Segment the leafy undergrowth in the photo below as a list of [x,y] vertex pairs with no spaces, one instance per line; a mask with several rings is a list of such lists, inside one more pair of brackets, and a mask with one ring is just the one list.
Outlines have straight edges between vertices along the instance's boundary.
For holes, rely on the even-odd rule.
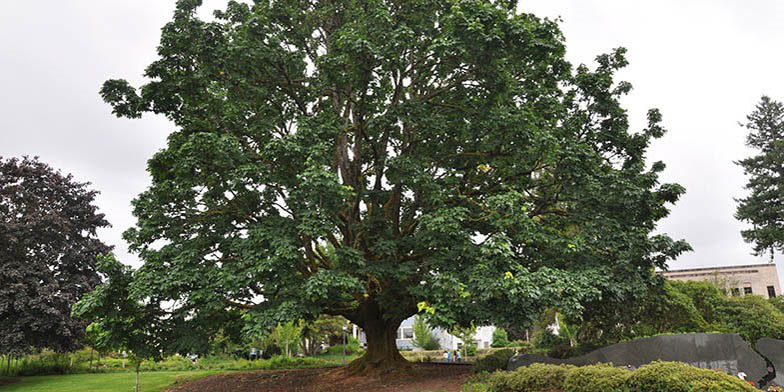
[[[343,363],[342,353],[327,352],[317,356],[287,358],[283,356],[279,356],[268,359],[261,359],[252,361],[240,358],[230,358],[213,356],[202,358],[194,362],[187,358],[177,355],[170,356],[161,361],[144,361],[141,366],[141,372],[170,371],[218,370],[268,370],[306,368],[319,368],[339,366]],[[91,366],[89,362],[81,352],[68,354],[46,353],[28,356],[11,362],[8,370],[3,366],[0,375],[13,376],[36,376],[62,374],[104,373],[109,372],[133,372],[133,367],[128,360],[120,357],[104,357],[99,360],[95,358]],[[346,363],[355,359],[362,353],[356,351],[346,357]]]

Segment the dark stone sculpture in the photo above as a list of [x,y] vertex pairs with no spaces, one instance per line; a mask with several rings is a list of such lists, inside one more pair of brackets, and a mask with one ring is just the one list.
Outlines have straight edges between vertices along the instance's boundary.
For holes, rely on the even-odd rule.
[[778,385],[784,385],[784,341],[770,338],[762,338],[757,340],[755,345],[757,351],[768,360],[769,360],[774,370],[774,378],[771,380]]
[[[734,376],[743,371],[748,375],[748,379],[756,382],[768,373],[765,359],[756,352],[738,334],[708,333],[691,333],[656,336],[616,344],[596,350],[582,356],[562,360],[533,354],[526,354],[513,357],[508,364],[508,371],[535,363],[570,364],[579,366],[600,363],[612,363],[617,366],[630,366],[637,367],[658,360],[686,362],[699,368],[718,369]],[[775,350],[779,355],[778,360],[784,370],[784,341],[776,341]],[[760,343],[756,346],[759,350]],[[771,342],[770,347],[775,347]]]

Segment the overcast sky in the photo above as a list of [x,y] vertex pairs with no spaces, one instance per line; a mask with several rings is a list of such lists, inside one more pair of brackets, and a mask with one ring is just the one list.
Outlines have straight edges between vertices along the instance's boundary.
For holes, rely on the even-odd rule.
[[[668,133],[654,144],[648,158],[668,164],[662,180],[683,184],[688,192],[659,227],[661,231],[689,241],[695,250],[669,265],[672,269],[765,262],[767,258],[754,258],[738,232],[744,227],[734,219],[735,197],[743,197],[745,178],[733,161],[752,154],[744,145],[745,130],[739,126],[763,94],[784,101],[784,2],[769,0],[742,2],[734,0],[647,1],[609,0],[522,0],[521,10],[552,18],[561,17],[570,61],[591,64],[595,56],[619,46],[627,47],[630,64],[619,76],[635,85],[625,102],[635,131],[644,127],[645,113],[651,107],[661,108]],[[147,115],[143,120],[116,119],[97,94],[104,79],[122,77],[139,86],[144,68],[153,61],[161,27],[169,20],[175,1],[161,0],[5,0],[0,2],[0,157],[34,155],[101,191],[96,203],[114,226],[99,233],[106,243],[114,245],[121,261],[138,266],[139,260],[128,252],[120,233],[134,223],[129,202],[149,184],[145,161],[164,145],[171,126],[165,119]],[[225,4],[224,0],[207,0],[201,11],[205,15]]]

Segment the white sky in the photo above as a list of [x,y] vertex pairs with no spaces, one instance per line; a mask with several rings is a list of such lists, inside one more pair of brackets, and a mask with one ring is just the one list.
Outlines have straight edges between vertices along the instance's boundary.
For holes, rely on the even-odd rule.
[[[643,128],[647,108],[660,107],[669,133],[653,145],[649,160],[662,160],[668,165],[662,180],[683,184],[688,191],[659,230],[689,241],[696,250],[671,263],[671,269],[766,262],[767,258],[755,258],[738,233],[743,226],[733,218],[736,204],[732,198],[744,196],[745,177],[733,161],[752,154],[744,145],[745,130],[739,126],[763,94],[784,101],[784,53],[781,42],[784,32],[784,2],[769,0],[742,2],[731,0],[651,1],[607,0],[521,0],[521,10],[552,18],[561,16],[569,59],[574,63],[591,63],[596,55],[620,46],[627,47],[630,64],[619,76],[635,86],[625,101],[635,130]],[[161,27],[170,19],[174,1],[152,0],[121,1],[117,0],[0,0],[0,157],[34,155],[102,191],[96,202],[114,226],[99,233],[106,243],[116,245],[116,253],[123,262],[139,265],[138,258],[128,253],[120,234],[134,223],[129,202],[149,184],[145,161],[163,146],[171,126],[165,119],[148,116],[141,120],[116,119],[97,94],[102,82],[110,78],[124,78],[139,86],[144,68],[153,61]],[[206,0],[202,10],[204,14],[225,4],[225,0]]]

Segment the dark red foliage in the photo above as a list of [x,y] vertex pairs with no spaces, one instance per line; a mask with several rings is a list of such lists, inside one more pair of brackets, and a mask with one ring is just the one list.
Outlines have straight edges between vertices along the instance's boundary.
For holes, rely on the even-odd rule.
[[70,317],[71,306],[100,282],[96,267],[96,257],[112,250],[97,238],[96,229],[110,225],[93,204],[97,192],[86,187],[90,184],[76,182],[70,174],[66,176],[34,158],[0,158],[0,354],[22,354],[33,348],[49,348],[59,352],[74,349],[84,330],[84,324]]

